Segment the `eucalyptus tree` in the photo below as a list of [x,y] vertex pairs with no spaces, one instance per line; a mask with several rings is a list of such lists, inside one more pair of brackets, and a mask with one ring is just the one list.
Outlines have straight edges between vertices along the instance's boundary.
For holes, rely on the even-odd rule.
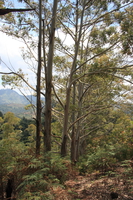
[[[71,64],[69,64],[66,83],[66,90],[64,90],[66,94],[65,101],[63,98],[64,119],[61,149],[61,155],[64,156],[67,154],[68,137],[71,141],[71,156],[73,161],[77,160],[76,155],[77,153],[76,146],[78,146],[80,135],[83,139],[83,132],[82,128],[89,113],[96,113],[100,109],[113,105],[108,101],[115,96],[114,87],[114,82],[117,78],[124,79],[124,74],[128,67],[132,67],[132,63],[126,63],[122,56],[122,52],[121,49],[123,41],[123,36],[121,26],[122,18],[120,18],[120,14],[127,13],[127,8],[132,7],[132,1],[95,1],[80,1],[68,1],[61,5],[63,8],[58,19],[61,24],[61,31],[64,33],[65,37],[70,39],[71,43],[70,45],[68,39],[66,44],[58,37],[58,48],[57,50],[62,52],[62,55],[66,56]],[[83,105],[89,93],[93,95],[93,100],[88,103],[88,105],[84,106]],[[78,99],[78,106],[75,106],[77,97]],[[104,92],[106,96],[100,96]],[[71,118],[70,114],[71,110],[73,113]],[[110,88],[110,89],[106,94],[105,91]],[[61,17],[65,15],[65,20]],[[130,69],[126,75],[129,75]],[[73,108],[71,109],[71,104],[73,104]],[[75,130],[74,126],[78,126]],[[106,104],[102,105],[104,101]],[[112,87],[112,93],[110,92]],[[59,31],[58,36],[60,33],[60,29]]]
[[[45,66],[46,90],[45,97],[45,127],[44,136],[44,140],[46,151],[51,151],[51,125],[52,109],[51,98],[52,84],[52,80],[53,72],[52,74],[53,64],[54,50],[55,32],[56,22],[57,10],[58,0],[54,0],[52,16],[52,19],[49,36],[49,44],[48,59],[47,66]],[[47,46],[43,47],[46,48],[46,47]]]
[[[50,7],[50,2],[44,1],[39,0],[39,11],[38,8],[38,4],[37,2],[23,1],[30,10],[35,10],[34,14],[32,11],[32,20],[30,20],[29,16],[26,16],[26,14],[18,14],[15,18],[11,15],[6,17],[9,23],[11,20],[11,24],[7,26],[8,28],[8,32],[4,26],[3,32],[5,32],[10,35],[20,38],[23,40],[27,47],[27,53],[23,52],[23,57],[26,61],[28,57],[29,58],[34,60],[38,62],[38,69],[36,73],[36,69],[32,66],[32,70],[34,70],[37,75],[37,83],[36,88],[32,87],[35,92],[37,92],[37,110],[36,108],[37,114],[36,122],[37,124],[36,153],[38,155],[40,152],[40,140],[41,122],[41,118],[42,110],[41,105],[40,94],[42,94],[41,89],[42,85],[41,80],[41,75],[42,71],[45,71],[45,76],[46,86],[44,90],[45,90],[46,96],[45,94],[46,99],[45,104],[45,135],[44,133],[45,141],[46,151],[49,151],[51,148],[51,112],[51,99],[52,65],[53,55],[54,41],[54,37],[56,17],[57,3],[59,2],[56,0],[54,1],[53,6],[53,15]],[[37,40],[33,41],[33,36],[36,40],[35,34],[38,33],[38,29],[37,22],[35,16],[39,16],[39,31],[38,54],[38,59],[36,54],[35,56],[34,50],[37,48]],[[25,80],[24,76],[22,74],[13,72],[9,72],[9,74],[13,74],[21,79],[16,78],[18,81],[22,79]],[[4,76],[5,83],[8,79],[8,83],[13,84],[14,84],[14,78],[9,78],[9,76]],[[45,33],[43,36],[43,41],[42,38],[42,28]],[[43,47],[44,58],[42,58],[42,49]],[[46,12],[50,14],[49,17],[46,17]],[[45,66],[43,70],[42,69],[42,64],[43,62]],[[46,27],[42,26],[45,22],[46,26]],[[28,83],[28,82],[24,81],[28,84],[27,85],[31,87]],[[47,40],[47,44],[45,43],[45,39]],[[42,19],[42,15],[44,16],[44,19]],[[47,50],[47,46],[48,44],[49,48]],[[17,28],[16,24],[19,25]],[[42,14],[42,9],[43,9],[43,13]],[[50,30],[49,32],[49,28],[50,26]],[[47,26],[47,31],[46,29]],[[46,55],[45,53],[46,50]]]
[[[67,145],[70,149],[72,162],[76,162],[86,140],[91,133],[96,131],[99,127],[103,125],[103,119],[100,125],[96,124],[96,120],[101,114],[102,110],[107,109],[114,104],[121,92],[125,80],[132,82],[124,76],[130,75],[131,71],[132,63],[128,56],[131,51],[132,45],[132,1],[122,1],[112,0],[110,1],[86,0],[48,1],[42,0],[40,7],[42,10],[40,25],[42,37],[40,40],[42,53],[40,53],[40,69],[37,75],[38,79],[37,86],[39,98],[38,103],[40,100],[40,93],[45,95],[45,109],[43,110],[40,103],[37,110],[44,113],[45,120],[44,129],[44,142],[46,151],[51,151],[51,128],[52,110],[60,123],[62,131],[61,150],[61,156],[67,156]],[[39,34],[38,25],[38,17],[40,12],[38,8],[38,2],[25,0],[23,1],[28,8],[35,9],[30,18],[25,14],[18,14],[16,18],[10,14],[7,19],[10,24],[2,30],[8,34],[22,39],[28,48],[27,52],[23,52],[23,58],[31,64],[31,60],[37,63],[38,59],[35,53],[38,45],[36,34]],[[57,111],[52,108],[52,99],[59,103]],[[32,65],[32,70],[37,73],[37,67]],[[19,73],[19,78],[24,77],[24,74]],[[38,149],[39,143],[40,134],[38,134]],[[125,20],[125,15],[129,20]],[[123,82],[118,82],[118,78]],[[128,42],[130,37],[130,46]],[[41,121],[39,116],[38,121]],[[53,70],[55,73],[53,77]],[[38,75],[40,72],[40,78]],[[117,87],[116,83],[119,83]],[[34,91],[37,91],[35,87]]]
[[42,38],[42,0],[39,0],[39,31],[38,48],[38,61],[37,78],[37,85],[36,89],[37,93],[36,114],[36,155],[39,155],[40,153],[40,141],[41,125],[41,98],[40,93],[41,95],[41,76],[42,60],[42,50],[41,52],[42,48],[41,44]]
[[[35,90],[36,90],[37,94],[37,98],[36,121],[36,155],[39,155],[40,153],[40,141],[41,123],[41,109],[40,92],[40,88],[41,70],[41,22],[42,18],[41,17],[42,13],[41,11],[42,5],[42,1],[40,0],[39,3],[39,34],[38,51],[38,62],[37,79],[37,86]],[[1,10],[1,14],[3,15],[14,12],[21,12],[35,10],[35,8],[20,9],[12,8],[2,8]],[[22,74],[16,73],[10,72],[16,75],[15,76],[19,77],[20,80],[22,78]],[[26,43],[25,38],[25,36],[24,31],[25,27],[24,26],[23,33],[24,35],[22,36],[18,36],[19,38],[23,38],[25,43]],[[25,19],[20,15],[19,17],[20,23]],[[13,85],[14,83],[14,79],[12,79],[10,77],[9,82],[11,82],[13,80]],[[29,34],[26,30],[25,32],[29,39]],[[14,34],[14,29],[12,33],[9,34]],[[29,85],[28,82],[27,83],[26,81],[27,85]],[[31,49],[29,49],[30,51],[31,53]],[[3,76],[6,77],[7,79],[7,76]],[[25,80],[24,76],[23,79]],[[15,17],[14,20],[15,22]],[[15,24],[14,22],[13,25]],[[16,34],[15,35],[16,37]]]

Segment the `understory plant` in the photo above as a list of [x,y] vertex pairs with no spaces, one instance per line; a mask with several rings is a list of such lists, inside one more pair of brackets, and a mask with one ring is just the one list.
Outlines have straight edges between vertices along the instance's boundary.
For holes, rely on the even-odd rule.
[[[52,193],[52,188],[60,186],[61,187],[63,187],[63,182],[67,179],[68,175],[67,172],[67,168],[64,159],[63,159],[58,156],[52,157],[49,152],[49,154],[45,155],[45,159],[43,156],[37,157],[39,158],[34,158],[29,162],[25,175],[23,175],[22,180],[17,189],[18,191],[18,197],[20,200],[23,199],[32,199],[43,200],[47,199],[51,200],[54,199],[54,195]],[[48,159],[51,157],[51,160]]]

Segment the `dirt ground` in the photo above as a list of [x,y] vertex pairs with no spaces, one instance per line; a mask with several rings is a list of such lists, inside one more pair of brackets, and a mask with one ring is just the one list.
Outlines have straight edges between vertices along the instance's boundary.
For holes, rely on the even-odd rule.
[[72,178],[65,182],[64,187],[65,188],[58,187],[52,188],[55,198],[55,200],[107,200],[111,200],[111,192],[114,192],[118,194],[118,198],[115,199],[124,200],[133,200],[133,173],[132,162],[131,164],[130,161],[125,165],[121,166],[117,166],[116,168],[111,171],[105,172],[95,172],[91,174],[82,175],[76,175]]

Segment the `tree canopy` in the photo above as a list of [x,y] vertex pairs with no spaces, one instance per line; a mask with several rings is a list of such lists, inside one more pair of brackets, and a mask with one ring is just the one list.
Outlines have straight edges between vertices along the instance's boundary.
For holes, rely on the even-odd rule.
[[[7,35],[21,39],[25,44],[27,49],[22,51],[23,58],[29,65],[36,75],[36,87],[29,84],[25,74],[22,69],[17,72],[9,69],[9,73],[3,74],[3,83],[20,88],[25,84],[32,89],[37,96],[36,113],[36,157],[43,153],[57,152],[63,157],[69,156],[72,163],[74,164],[78,162],[80,158],[87,157],[91,166],[97,168],[100,164],[110,160],[106,159],[107,153],[112,152],[113,157],[111,157],[113,163],[119,156],[119,160],[124,159],[124,152],[127,147],[128,151],[128,159],[131,155],[132,150],[129,139],[132,133],[132,117],[131,113],[132,107],[132,90],[133,76],[132,72],[133,64],[132,56],[133,44],[133,33],[132,29],[133,17],[133,2],[130,0],[126,1],[108,0],[109,1],[98,0],[88,1],[84,0],[50,1],[40,0],[39,3],[36,1],[23,0],[23,4],[26,9],[35,9],[25,13],[12,13],[2,16],[3,23],[0,30]],[[34,126],[30,126],[26,130],[34,133]],[[45,96],[45,103],[41,103],[41,95]],[[94,155],[99,159],[99,165]],[[124,141],[123,145],[119,144]],[[33,135],[32,141],[35,139]],[[51,160],[51,155],[48,159]]]

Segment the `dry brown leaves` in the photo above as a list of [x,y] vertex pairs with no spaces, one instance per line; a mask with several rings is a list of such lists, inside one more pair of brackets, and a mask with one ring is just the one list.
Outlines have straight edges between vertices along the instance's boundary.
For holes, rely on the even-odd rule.
[[64,185],[64,189],[60,187],[54,188],[52,188],[55,198],[55,200],[81,200],[79,199],[86,200],[109,200],[111,199],[110,194],[112,192],[117,192],[119,196],[118,197],[119,200],[133,200],[133,171],[129,171],[131,172],[129,173],[126,172],[127,168],[117,168],[114,173],[110,174],[94,173],[89,175],[83,176],[76,175],[67,181],[66,181]]

